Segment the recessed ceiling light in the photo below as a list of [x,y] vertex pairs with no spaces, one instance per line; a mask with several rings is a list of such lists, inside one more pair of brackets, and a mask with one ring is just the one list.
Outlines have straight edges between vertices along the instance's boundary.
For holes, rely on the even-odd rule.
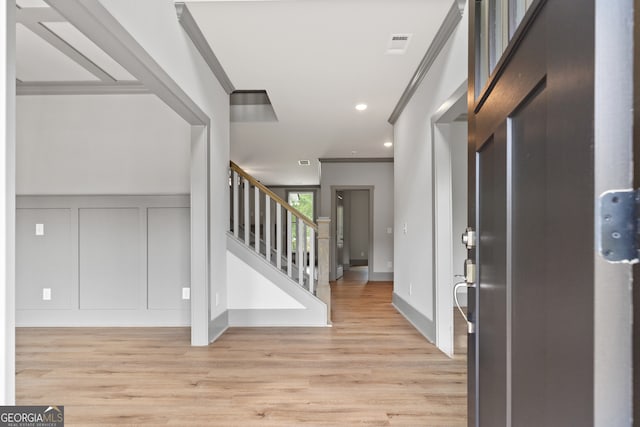
[[355,105],[356,110],[361,111],[363,111],[367,109],[367,104],[362,103]]
[[310,165],[310,161],[308,160],[299,160],[298,163],[300,166],[308,166]]
[[384,143],[384,146],[387,147],[392,147],[393,143],[388,141]]

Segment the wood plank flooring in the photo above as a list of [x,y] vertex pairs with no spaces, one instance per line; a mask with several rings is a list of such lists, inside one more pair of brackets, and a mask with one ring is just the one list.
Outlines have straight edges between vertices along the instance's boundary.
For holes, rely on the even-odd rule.
[[466,363],[464,354],[450,360],[423,338],[390,306],[392,283],[371,283],[344,280],[333,284],[333,328],[232,328],[210,347],[189,347],[189,330],[185,328],[21,328],[17,330],[17,404],[65,404],[66,425],[148,425],[251,426],[466,426]]

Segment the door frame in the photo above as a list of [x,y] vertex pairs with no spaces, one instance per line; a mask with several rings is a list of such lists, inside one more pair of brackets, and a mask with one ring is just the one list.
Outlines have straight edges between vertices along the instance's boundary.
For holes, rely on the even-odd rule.
[[[633,133],[633,157],[635,161],[633,172],[633,188],[640,189],[640,93],[640,7],[634,7],[633,63]],[[633,418],[635,427],[640,427],[640,263],[633,265],[633,298],[632,302],[633,306],[633,351],[632,355],[633,385],[632,393],[633,399]]]
[[[595,0],[595,79],[594,158],[595,164],[594,213],[596,220],[596,235],[598,234],[599,198],[604,191],[633,188],[633,103],[633,31],[621,24],[628,21],[633,15],[634,0],[623,0],[612,2],[605,0]],[[621,425],[628,423],[633,414],[633,399],[629,391],[633,389],[632,334],[632,267],[628,264],[608,262],[595,250],[594,303],[594,426]]]
[[[454,355],[454,308],[453,285],[455,281],[454,274],[464,272],[455,270],[460,266],[453,266],[453,249],[456,244],[462,244],[453,237],[453,208],[452,204],[453,188],[452,183],[453,173],[451,152],[440,154],[439,145],[449,145],[452,140],[437,136],[439,126],[452,124],[461,112],[467,113],[466,96],[468,83],[466,79],[452,94],[432,116],[430,122],[431,142],[431,176],[433,200],[432,211],[432,228],[433,232],[432,249],[434,264],[432,275],[436,339],[436,346],[450,357]],[[440,177],[441,167],[445,167],[444,176]]]
[[[147,86],[152,88],[152,92],[191,126],[190,147],[191,152],[190,171],[190,218],[191,224],[190,245],[191,298],[190,302],[191,316],[191,346],[207,346],[223,332],[212,320],[212,296],[218,295],[218,279],[211,273],[210,264],[213,251],[210,239],[212,232],[212,220],[217,214],[212,207],[215,203],[209,198],[213,186],[211,179],[214,175],[211,163],[214,159],[211,147],[212,141],[216,135],[212,128],[211,118],[201,108],[171,77],[155,60],[136,39],[132,38],[126,29],[113,17],[108,9],[98,2],[84,2],[80,8],[78,0],[48,0],[48,4],[64,17],[75,27],[126,69],[139,70],[136,77]],[[228,186],[225,187],[225,203],[229,203]],[[229,216],[225,214],[226,227],[228,231]],[[220,285],[226,285],[224,278]]]
[[332,185],[330,188],[331,200],[331,206],[330,237],[331,241],[330,250],[330,269],[331,277],[336,278],[336,273],[337,265],[336,261],[337,229],[336,223],[337,213],[337,205],[336,203],[337,191],[366,190],[369,192],[369,249],[368,278],[369,282],[374,277],[373,262],[374,257],[373,226],[374,213],[373,209],[374,203],[374,192],[375,186],[359,185],[354,185],[336,186]]

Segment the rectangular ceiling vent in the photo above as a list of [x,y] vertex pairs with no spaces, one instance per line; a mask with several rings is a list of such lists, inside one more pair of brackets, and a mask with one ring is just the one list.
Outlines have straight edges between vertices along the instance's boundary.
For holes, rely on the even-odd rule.
[[389,54],[404,54],[406,51],[410,41],[412,34],[392,34],[389,40],[386,53]]
[[299,160],[298,163],[300,166],[310,166],[310,164],[311,164],[309,160]]

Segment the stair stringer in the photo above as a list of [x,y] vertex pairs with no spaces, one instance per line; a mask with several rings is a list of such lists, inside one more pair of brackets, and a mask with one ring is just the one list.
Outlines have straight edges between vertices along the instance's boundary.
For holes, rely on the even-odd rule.
[[[300,304],[303,308],[293,308],[279,309],[262,308],[240,309],[230,307],[228,311],[229,319],[229,326],[233,327],[278,326],[298,326],[302,327],[317,326],[328,326],[327,321],[327,305],[298,284],[266,260],[263,256],[256,253],[254,248],[246,246],[243,241],[236,239],[232,233],[227,233],[227,250],[245,264]],[[228,287],[234,287],[234,278],[228,277]]]

